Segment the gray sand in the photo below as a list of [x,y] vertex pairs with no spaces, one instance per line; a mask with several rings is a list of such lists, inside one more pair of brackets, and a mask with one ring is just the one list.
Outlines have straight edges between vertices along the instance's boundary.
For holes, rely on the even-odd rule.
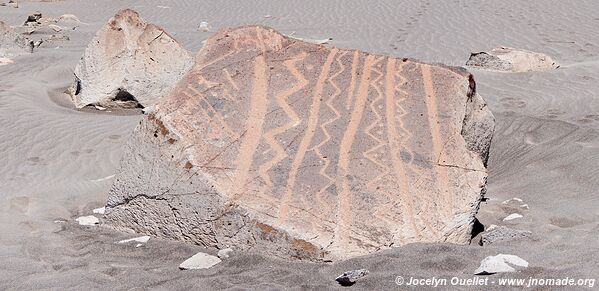
[[[38,10],[49,17],[73,12],[86,24],[69,33],[71,40],[56,48],[43,48],[34,54],[15,58],[15,63],[0,67],[0,259],[0,289],[207,289],[271,289],[292,288],[323,289],[342,288],[333,279],[345,271],[365,268],[371,272],[350,289],[402,289],[394,284],[395,276],[411,277],[470,278],[484,257],[501,253],[518,255],[531,263],[529,268],[517,273],[490,276],[510,278],[599,278],[599,194],[599,57],[599,2],[593,0],[559,1],[542,0],[526,1],[353,1],[232,1],[80,1],[20,2],[20,8],[0,7],[0,18],[11,25],[21,25],[30,11]],[[264,24],[305,39],[332,39],[331,45],[455,65],[463,65],[472,51],[484,51],[502,45],[546,53],[563,66],[555,71],[509,74],[473,70],[480,91],[498,120],[489,162],[488,199],[481,207],[479,218],[484,225],[497,224],[533,232],[531,237],[488,245],[415,244],[334,264],[320,264],[281,261],[258,255],[234,253],[231,258],[209,270],[179,271],[178,265],[202,247],[154,239],[138,248],[113,242],[135,236],[98,227],[85,228],[75,224],[74,219],[104,205],[112,179],[122,154],[122,148],[141,116],[122,113],[76,111],[62,93],[71,81],[74,67],[95,31],[118,10],[127,7],[135,9],[148,21],[161,25],[191,51],[197,51],[209,34],[196,30],[200,22],[207,21],[214,29],[245,24]],[[521,198],[530,208],[525,210],[517,203],[501,204],[512,197]],[[523,218],[503,222],[503,218],[514,212],[522,214]],[[217,250],[205,250],[214,256]]]

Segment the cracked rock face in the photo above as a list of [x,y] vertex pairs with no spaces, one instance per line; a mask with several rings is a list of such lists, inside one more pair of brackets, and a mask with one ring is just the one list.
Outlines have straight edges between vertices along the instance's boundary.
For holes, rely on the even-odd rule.
[[133,10],[126,9],[120,11],[101,28],[90,43],[75,70],[75,83],[71,89],[71,93],[73,101],[78,109],[87,105],[98,105],[104,107],[146,107],[154,104],[158,98],[169,93],[172,88],[193,64],[193,60],[190,54],[167,33],[161,28],[153,24],[148,24]]
[[16,32],[13,28],[4,22],[0,21],[0,58],[9,58],[29,53],[30,49],[29,48],[27,39],[22,36]]
[[464,70],[351,50],[331,48],[288,38],[269,28],[252,26],[220,31],[208,40],[196,59],[196,64],[169,95],[158,102],[156,110],[139,124],[128,146],[107,203],[106,220],[112,226],[212,247],[262,251],[279,257],[315,260],[341,260],[412,242],[441,242],[468,243],[475,215],[484,192],[487,174],[485,166],[494,125],[494,118],[481,97],[476,94],[473,77]]
[[481,52],[471,53],[469,60],[465,64],[471,67],[494,71],[515,72],[544,71],[555,69],[559,67],[552,59],[552,58],[545,54],[519,49],[507,47],[498,47],[488,52]]

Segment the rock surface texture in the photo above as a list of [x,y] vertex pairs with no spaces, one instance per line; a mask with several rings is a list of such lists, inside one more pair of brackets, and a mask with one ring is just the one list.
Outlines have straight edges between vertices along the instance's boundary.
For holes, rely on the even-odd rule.
[[487,52],[481,52],[471,53],[469,60],[466,63],[467,66],[489,70],[497,71],[516,72],[543,71],[554,69],[559,67],[552,59],[552,58],[545,54],[519,49],[507,47],[499,47]]
[[276,256],[315,260],[341,260],[412,242],[440,242],[469,243],[473,221],[485,189],[487,173],[485,166],[495,120],[481,97],[476,94],[473,77],[463,70],[352,50],[331,48],[288,38],[269,28],[251,26],[220,31],[209,39],[197,57],[195,66],[179,83],[170,95],[160,99],[154,112],[141,122],[128,145],[107,204],[106,218],[111,225],[157,236],[189,241],[203,246],[232,247],[238,250],[256,249]]
[[24,54],[29,53],[28,42],[26,38],[20,35],[10,26],[4,22],[0,21],[0,58],[9,58]]
[[127,9],[120,11],[101,28],[90,43],[75,70],[75,83],[71,91],[73,101],[78,109],[87,105],[97,105],[105,107],[143,107],[152,105],[160,97],[166,95],[191,66],[193,62],[191,55],[183,48],[167,33],[161,28],[155,25],[146,23],[135,11]]

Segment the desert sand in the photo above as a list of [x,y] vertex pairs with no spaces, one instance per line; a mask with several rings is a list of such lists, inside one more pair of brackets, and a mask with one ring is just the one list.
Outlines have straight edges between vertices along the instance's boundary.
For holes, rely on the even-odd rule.
[[[243,289],[279,289],[286,288],[327,289],[342,288],[333,279],[347,270],[366,269],[371,271],[350,289],[404,289],[395,284],[395,276],[429,278],[471,278],[484,257],[500,254],[516,255],[526,260],[530,266],[516,273],[492,274],[490,278],[599,278],[599,240],[599,178],[599,30],[599,3],[593,0],[557,1],[542,0],[528,1],[351,1],[185,1],[68,1],[46,2],[21,1],[18,8],[0,5],[0,20],[12,26],[21,26],[32,10],[54,17],[73,13],[83,22],[77,29],[66,32],[71,40],[46,43],[34,53],[12,58],[14,62],[0,67],[0,289]],[[463,67],[471,52],[488,51],[500,45],[548,54],[561,67],[542,72],[506,73],[469,69],[476,77],[478,92],[487,102],[496,119],[496,129],[488,163],[487,201],[483,203],[477,217],[484,226],[498,225],[531,232],[531,236],[479,246],[477,237],[470,245],[438,244],[412,244],[332,264],[282,260],[259,254],[234,252],[219,264],[207,270],[180,271],[177,266],[200,250],[216,256],[217,250],[154,238],[139,247],[114,242],[141,236],[96,226],[83,227],[74,222],[77,217],[91,215],[93,209],[104,206],[126,143],[142,116],[134,112],[76,110],[64,91],[72,84],[74,68],[97,30],[117,11],[124,8],[134,8],[149,22],[159,24],[189,51],[197,52],[208,37],[218,28],[252,24],[268,25],[286,34],[309,40],[329,40],[328,45]],[[198,31],[201,22],[209,22],[210,32]],[[523,217],[503,221],[514,212]],[[530,290],[561,289],[538,287]]]

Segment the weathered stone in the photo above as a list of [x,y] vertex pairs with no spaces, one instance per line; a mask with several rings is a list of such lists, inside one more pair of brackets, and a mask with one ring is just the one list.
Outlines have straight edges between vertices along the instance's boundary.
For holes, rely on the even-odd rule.
[[504,221],[508,221],[524,217],[520,214],[516,213],[513,213],[509,215],[502,220]]
[[516,271],[515,267],[523,268],[527,268],[529,263],[520,257],[513,255],[499,254],[495,256],[489,256],[482,260],[481,264],[474,274],[477,275],[485,275],[503,272],[514,272]]
[[560,67],[549,56],[541,53],[532,52],[526,50],[507,47],[499,47],[487,52],[481,52],[471,53],[469,60],[466,63],[467,66],[489,70],[515,72],[542,71],[554,69]]
[[484,101],[476,92],[473,77],[464,70],[346,49],[329,48],[288,38],[269,28],[251,26],[222,30],[210,38],[197,56],[195,66],[137,127],[129,143],[107,203],[106,217],[111,225],[154,235],[222,248],[231,246],[238,250],[256,249],[276,256],[315,260],[340,260],[412,242],[441,242],[468,243],[478,207],[484,192],[487,174],[485,166],[495,121]]
[[349,271],[345,272],[336,278],[335,279],[338,283],[345,286],[352,285],[359,279],[365,276],[369,273],[369,271],[365,269],[361,269],[357,270]]
[[102,208],[97,208],[92,210],[93,213],[99,214],[103,215],[105,212],[105,207],[100,207]]
[[146,243],[149,241],[150,237],[151,236],[139,236],[141,237],[137,237],[129,239],[122,240],[117,242],[119,244],[124,244],[132,242],[141,243]]
[[87,48],[81,60],[75,70],[76,81],[71,91],[73,101],[78,109],[87,105],[99,105],[103,107],[129,107],[148,106],[152,104],[160,97],[168,93],[177,82],[191,66],[193,61],[189,53],[183,48],[167,33],[161,28],[155,25],[146,23],[135,11],[127,9],[120,11],[104,26],[100,29]]
[[217,256],[222,259],[227,258],[229,258],[230,254],[234,251],[230,248],[227,248],[219,250]]
[[34,12],[30,14],[29,14],[24,24],[25,25],[37,25],[42,17],[42,13],[38,12]]
[[76,219],[75,219],[80,225],[89,226],[95,225],[99,224],[99,219],[96,217],[91,215],[89,216],[85,216],[79,217]]
[[489,245],[496,242],[505,241],[520,238],[529,237],[532,233],[529,231],[519,230],[510,228],[503,226],[497,226],[492,229],[485,231],[481,236],[479,243],[481,245]]
[[22,36],[15,31],[12,27],[1,21],[0,22],[0,58],[10,58],[24,54],[28,53],[28,43],[27,39]]
[[210,268],[222,261],[217,257],[206,254],[206,253],[199,252],[179,265],[179,268],[183,270],[204,269]]

